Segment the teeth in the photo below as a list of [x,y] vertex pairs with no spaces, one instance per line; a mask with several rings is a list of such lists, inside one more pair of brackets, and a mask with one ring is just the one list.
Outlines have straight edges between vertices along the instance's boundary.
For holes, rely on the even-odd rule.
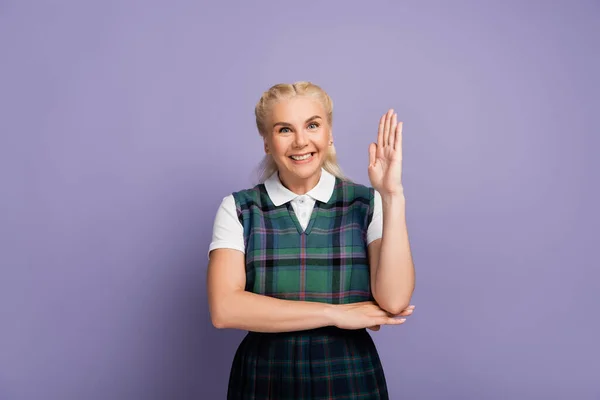
[[303,156],[291,156],[292,159],[299,161],[305,160],[311,157],[312,154],[310,153]]

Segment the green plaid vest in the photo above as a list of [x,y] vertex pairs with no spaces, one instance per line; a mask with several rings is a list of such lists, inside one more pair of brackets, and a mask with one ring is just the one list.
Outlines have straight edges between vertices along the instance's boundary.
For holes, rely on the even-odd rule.
[[340,304],[372,300],[367,249],[366,232],[373,216],[374,200],[374,189],[337,178],[333,193],[328,203],[316,201],[310,220],[304,232],[289,202],[279,206],[273,205],[263,183],[251,189],[233,193],[238,217],[243,227],[245,247],[246,290],[282,299],[310,301]]

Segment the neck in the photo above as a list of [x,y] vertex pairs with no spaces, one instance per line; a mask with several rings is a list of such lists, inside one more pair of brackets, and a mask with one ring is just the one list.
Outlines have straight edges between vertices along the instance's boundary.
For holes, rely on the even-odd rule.
[[290,177],[278,172],[279,178],[284,187],[285,187],[292,192],[299,195],[304,195],[315,187],[318,183],[321,177],[322,171],[319,167],[319,170],[313,175],[307,178]]

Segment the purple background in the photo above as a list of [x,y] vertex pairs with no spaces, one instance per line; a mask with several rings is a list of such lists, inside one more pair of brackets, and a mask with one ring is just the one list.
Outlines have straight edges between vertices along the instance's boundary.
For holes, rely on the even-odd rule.
[[253,184],[251,172],[262,156],[262,145],[253,123],[253,108],[261,93],[274,83],[309,79],[323,86],[335,100],[334,134],[342,168],[355,180],[367,184],[368,144],[375,139],[379,115],[394,106],[404,124],[404,173],[409,231],[417,270],[416,311],[406,324],[373,333],[386,369],[392,399],[600,399],[599,246],[599,139],[600,3],[596,1],[541,1],[251,2],[151,1],[0,2],[0,219],[0,400],[224,399],[231,358],[244,332],[215,330],[210,323],[205,292],[206,254],[216,208],[225,195]]

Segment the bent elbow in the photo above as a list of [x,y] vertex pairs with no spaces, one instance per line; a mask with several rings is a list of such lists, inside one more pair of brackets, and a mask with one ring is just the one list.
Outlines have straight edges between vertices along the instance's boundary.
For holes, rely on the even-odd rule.
[[214,327],[218,329],[225,329],[229,327],[227,320],[226,313],[224,313],[222,307],[219,308],[215,307],[210,310],[210,312],[211,322]]
[[212,325],[218,329],[222,329],[235,328],[236,322],[239,318],[240,312],[235,306],[238,302],[235,297],[236,293],[233,293],[232,295],[213,297],[209,305],[209,311]]
[[229,328],[228,327],[227,325],[221,322],[217,322],[213,321],[212,326],[213,324],[213,327],[220,330],[225,329]]
[[393,315],[398,315],[404,311],[409,305],[409,303],[407,302],[401,302],[403,303],[399,303],[391,304],[384,308],[387,312]]
[[407,292],[400,292],[396,291],[393,294],[383,293],[373,290],[373,296],[376,302],[382,310],[386,311],[392,315],[398,315],[407,309],[409,307],[412,297],[413,291],[412,289]]
[[375,298],[376,301],[380,308],[392,315],[398,315],[404,311],[408,307],[410,303],[410,299],[379,299]]
[[216,317],[217,316],[211,315],[211,320],[213,327],[215,327],[217,329],[225,329],[227,326],[224,320],[224,319]]

